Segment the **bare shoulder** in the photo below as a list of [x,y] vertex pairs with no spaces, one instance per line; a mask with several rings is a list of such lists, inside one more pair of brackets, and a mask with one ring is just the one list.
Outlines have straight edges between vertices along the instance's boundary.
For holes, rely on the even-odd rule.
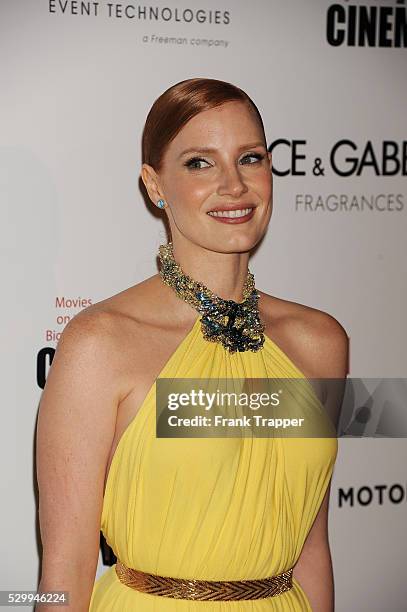
[[288,355],[292,360],[308,377],[323,378],[341,378],[346,376],[348,372],[349,340],[346,330],[338,320],[327,312],[299,303],[278,298],[259,291],[263,308],[263,315],[266,321],[266,326],[269,330],[268,334]]
[[118,294],[89,306],[78,313],[68,322],[63,331],[57,345],[50,374],[58,367],[67,367],[74,361],[82,371],[87,371],[91,368],[93,373],[108,373],[115,385],[118,401],[125,397],[134,382],[134,374],[132,367],[136,362],[139,347],[146,345],[148,338],[148,330],[145,325],[143,314],[137,311],[146,302],[138,298],[138,288],[134,286]]
[[152,319],[152,310],[151,305],[155,303],[153,287],[157,284],[154,276],[143,281],[118,293],[85,308],[73,317],[66,326],[60,340],[70,337],[84,338],[102,344],[116,344],[123,347],[129,339],[129,332],[134,333],[137,328],[141,333],[143,328],[149,324],[149,318]]
[[172,296],[172,290],[164,285],[157,274],[114,295],[85,308],[71,319],[64,329],[58,344],[65,348],[64,353],[71,347],[77,353],[83,349],[88,353],[93,351],[99,364],[103,363],[116,372],[116,380],[121,389],[120,397],[125,398],[134,386],[136,378],[155,370],[155,366],[160,364],[160,354],[162,350],[170,350],[186,332],[182,325],[178,325],[172,307],[165,308]]
[[64,359],[87,360],[88,368],[91,363],[102,365],[103,362],[105,367],[114,368],[116,362],[120,355],[119,349],[121,340],[125,339],[125,327],[118,313],[95,304],[88,307],[76,314],[66,325],[59,339],[53,361],[64,358]]
[[92,342],[101,344],[106,343],[110,343],[115,337],[117,332],[119,320],[118,314],[113,310],[100,306],[99,303],[87,307],[78,313],[68,322],[63,331],[57,346],[71,342],[79,341],[84,342]]

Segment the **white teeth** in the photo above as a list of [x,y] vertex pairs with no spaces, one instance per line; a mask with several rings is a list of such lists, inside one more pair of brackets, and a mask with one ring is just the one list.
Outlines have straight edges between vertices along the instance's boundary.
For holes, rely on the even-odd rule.
[[212,216],[227,217],[231,218],[240,217],[244,216],[250,213],[253,209],[254,208],[245,208],[247,209],[242,209],[226,211],[211,211],[207,213]]

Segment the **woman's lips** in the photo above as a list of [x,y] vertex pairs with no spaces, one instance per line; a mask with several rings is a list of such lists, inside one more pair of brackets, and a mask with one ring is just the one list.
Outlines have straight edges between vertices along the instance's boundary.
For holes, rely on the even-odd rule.
[[208,215],[208,216],[216,221],[229,224],[235,224],[244,223],[250,220],[253,216],[255,211],[255,207],[253,207],[251,211],[247,214],[243,216],[237,217],[232,217]]

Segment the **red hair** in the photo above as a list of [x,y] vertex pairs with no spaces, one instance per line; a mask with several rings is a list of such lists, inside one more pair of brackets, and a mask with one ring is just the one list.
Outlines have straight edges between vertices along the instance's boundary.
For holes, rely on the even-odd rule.
[[142,137],[142,162],[152,166],[157,173],[161,170],[163,157],[169,144],[188,121],[203,111],[211,109],[231,101],[242,101],[254,112],[263,133],[265,145],[266,141],[263,122],[257,106],[243,90],[232,84],[221,80],[205,78],[191,78],[177,83],[169,88],[156,99],[147,116]]

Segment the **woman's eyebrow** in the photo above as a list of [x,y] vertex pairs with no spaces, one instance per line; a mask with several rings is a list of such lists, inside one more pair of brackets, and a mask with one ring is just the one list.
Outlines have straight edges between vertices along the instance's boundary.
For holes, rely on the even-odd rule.
[[[205,147],[192,147],[185,150],[179,154],[178,158],[179,158],[189,153],[195,152],[200,153],[215,153],[219,150],[215,148]],[[259,141],[259,142],[245,144],[239,147],[238,150],[242,150],[261,146],[266,148],[264,143]]]

